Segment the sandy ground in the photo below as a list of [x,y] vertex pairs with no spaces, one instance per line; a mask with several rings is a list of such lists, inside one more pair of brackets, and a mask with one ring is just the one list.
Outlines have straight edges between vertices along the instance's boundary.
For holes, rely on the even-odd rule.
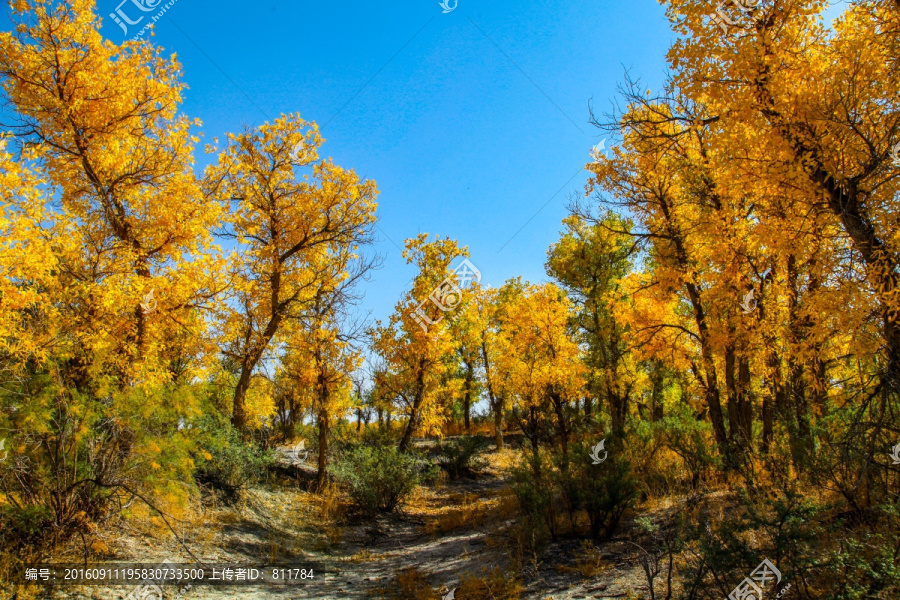
[[[439,594],[456,586],[464,575],[481,573],[487,568],[510,569],[510,557],[503,541],[515,519],[514,511],[499,509],[510,492],[497,473],[489,473],[476,480],[449,481],[435,488],[424,488],[401,513],[368,519],[344,515],[330,520],[316,497],[283,482],[251,490],[240,508],[207,510],[202,523],[185,531],[185,543],[195,555],[210,565],[268,564],[285,563],[313,570],[313,578],[287,585],[239,586],[194,586],[179,596],[174,586],[166,586],[165,597],[198,600],[234,598],[259,599],[263,598],[352,600],[378,597],[376,590],[390,587],[399,571],[416,567]],[[550,545],[539,557],[531,556],[522,561],[522,599],[557,600],[629,598],[650,597],[636,547],[629,543],[630,522],[624,522],[617,537],[586,555],[600,568],[585,568],[585,549],[579,540],[567,539]],[[194,562],[171,538],[167,541],[142,536],[139,532],[122,532],[116,544],[114,560],[153,563],[169,560]],[[110,600],[126,598],[135,588],[83,586],[49,589],[38,597]],[[461,521],[446,518],[464,506],[470,509],[484,507],[480,517]],[[149,594],[141,600],[159,600]]]

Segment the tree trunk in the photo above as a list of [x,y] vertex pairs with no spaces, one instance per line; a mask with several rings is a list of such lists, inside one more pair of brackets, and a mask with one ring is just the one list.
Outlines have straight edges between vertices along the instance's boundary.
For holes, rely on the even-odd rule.
[[659,360],[652,360],[651,381],[652,385],[651,390],[651,422],[659,422],[664,416],[663,401],[665,378],[664,364]]
[[232,425],[242,431],[246,425],[246,417],[244,403],[247,392],[249,388],[252,373],[272,338],[277,331],[282,319],[282,314],[276,314],[271,317],[265,329],[261,334],[262,345],[252,350],[248,350],[241,363],[241,371],[238,383],[235,389],[233,404]]
[[763,400],[762,411],[763,426],[762,437],[762,451],[767,454],[769,451],[773,433],[773,426],[774,422],[773,413],[773,402],[770,396],[766,395]]
[[406,428],[399,444],[399,449],[402,453],[407,451],[411,442],[413,434],[418,425],[419,413],[424,396],[424,374],[425,362],[424,358],[420,358],[416,376],[416,386],[408,422]]
[[752,432],[753,418],[751,388],[751,377],[749,359],[744,354],[739,358],[738,371],[738,409],[740,434],[745,443],[749,445],[752,441]]
[[714,436],[721,452],[727,455],[729,451],[728,440],[724,422],[724,417],[721,404],[719,386],[706,318],[698,289],[692,282],[687,282],[686,286],[691,302],[698,331],[698,335],[701,345],[701,354],[704,373],[704,380],[706,403],[709,410],[709,417],[713,426]]
[[498,450],[504,449],[503,428],[503,400],[499,397],[496,402],[497,403],[492,402],[494,417],[494,427],[495,443]]
[[503,414],[505,407],[504,399],[495,395],[492,381],[489,357],[486,343],[482,337],[481,349],[483,362],[485,366],[485,378],[491,409],[494,414],[494,428],[495,442],[498,450],[504,449],[504,443],[502,430],[503,424]]
[[246,393],[249,388],[252,370],[252,367],[248,368],[245,363],[242,367],[240,375],[235,391],[233,399],[233,410],[231,422],[236,429],[243,431],[246,425],[246,416],[244,402]]
[[474,365],[470,360],[465,362],[466,367],[465,388],[463,405],[464,411],[464,425],[466,433],[470,433],[470,415],[473,383],[474,379]]
[[[689,297],[696,326],[701,349],[702,364],[705,377],[702,379],[710,421],[713,427],[714,436],[721,453],[726,456],[730,453],[727,432],[725,426],[718,381],[708,325],[700,291],[693,279],[687,279],[684,285]],[[686,275],[693,271],[683,237],[671,213],[668,199],[664,194],[659,197],[660,206],[666,221],[667,236],[675,246],[676,258],[680,268]]]
[[569,434],[568,421],[565,412],[565,404],[562,398],[557,392],[551,391],[550,395],[553,403],[555,413],[557,417],[559,432],[559,436],[562,452],[562,456],[563,460],[562,465],[563,472],[567,472],[569,459],[568,448]]
[[328,442],[327,438],[329,430],[329,420],[327,414],[320,414],[318,426],[318,446],[317,469],[317,475],[316,486],[318,491],[321,491],[324,487],[327,475],[327,462]]
[[724,363],[725,385],[727,400],[726,410],[728,419],[728,433],[729,441],[733,444],[738,433],[739,429],[738,423],[739,419],[738,393],[735,375],[735,353],[733,342],[729,341],[725,349],[725,359]]

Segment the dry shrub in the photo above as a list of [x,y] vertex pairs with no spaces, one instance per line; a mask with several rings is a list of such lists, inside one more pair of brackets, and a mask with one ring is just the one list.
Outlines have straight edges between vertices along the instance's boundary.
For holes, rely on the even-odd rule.
[[486,499],[479,499],[475,494],[455,494],[450,496],[449,502],[456,502],[461,500],[461,506],[444,508],[430,519],[423,527],[423,532],[434,537],[462,528],[471,527],[483,527],[486,522],[504,520],[510,518],[517,514],[518,506],[515,496],[509,492]]
[[448,422],[443,425],[441,433],[445,436],[474,435],[482,435],[489,436],[493,438],[494,434],[494,427],[492,423],[482,422],[484,423],[471,423],[470,429],[466,430],[463,422]]
[[537,533],[534,528],[526,527],[520,523],[516,523],[508,528],[505,532],[505,536],[486,536],[485,543],[488,548],[500,547],[504,550],[512,566],[513,571],[519,573],[527,572],[538,573],[541,564],[541,560],[546,544],[546,539]]
[[318,508],[320,522],[330,523],[344,516],[346,509],[344,502],[344,497],[340,487],[329,481],[314,500]]
[[440,600],[441,595],[432,589],[428,583],[425,575],[420,569],[414,568],[404,569],[397,573],[384,588],[375,588],[372,592],[373,597],[382,600]]
[[577,573],[586,578],[590,578],[594,577],[606,569],[609,565],[603,561],[601,551],[589,540],[582,541],[580,551],[575,554],[574,566],[564,565],[558,565],[557,570],[562,573]]
[[519,580],[510,572],[497,567],[489,570],[485,569],[480,574],[466,574],[462,576],[460,584],[456,591],[456,595],[462,600],[518,600],[524,589]]

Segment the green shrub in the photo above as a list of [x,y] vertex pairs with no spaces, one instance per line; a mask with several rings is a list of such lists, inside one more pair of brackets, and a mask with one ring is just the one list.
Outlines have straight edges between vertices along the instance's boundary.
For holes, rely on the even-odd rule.
[[456,480],[464,476],[473,478],[487,467],[487,461],[483,455],[491,444],[490,440],[483,436],[461,436],[457,439],[447,441],[442,445],[436,458],[436,464],[447,473],[450,479]]
[[731,590],[766,557],[782,572],[781,587],[791,584],[790,597],[800,600],[886,600],[900,597],[900,562],[896,549],[898,515],[895,506],[880,507],[868,515],[866,522],[844,521],[849,516],[856,518],[852,512],[833,512],[838,507],[820,503],[803,495],[792,481],[786,485],[739,492],[737,502],[722,509],[721,498],[704,500],[699,497],[692,498],[681,515],[683,537],[691,544],[691,552],[681,566],[679,579],[686,583],[680,600],[720,600],[722,587]]
[[193,424],[192,429],[197,432],[201,448],[196,460],[195,480],[203,491],[215,499],[226,504],[233,504],[239,501],[244,490],[248,485],[263,479],[274,462],[274,451],[262,450],[252,443],[244,441],[238,431],[222,418],[213,416],[204,416]]
[[593,465],[588,444],[577,442],[569,446],[569,461],[564,461],[561,454],[552,450],[528,455],[527,459],[510,471],[510,485],[519,503],[525,526],[556,539],[561,527],[560,515],[568,512],[570,525],[577,530],[583,522],[578,515],[587,515],[589,530],[582,532],[596,539],[606,539],[615,532],[624,513],[633,507],[638,496],[638,481],[633,477],[628,460],[610,455],[601,464]]
[[511,468],[509,484],[517,499],[525,528],[533,532],[539,540],[543,540],[548,536],[556,540],[558,532],[558,516],[554,499],[556,491],[552,475],[552,467],[546,457],[546,453],[534,453],[528,452],[521,463]]
[[352,502],[357,509],[366,513],[390,512],[405,501],[413,490],[423,480],[422,460],[412,454],[401,453],[396,446],[389,446],[360,446],[344,451],[336,462],[333,472],[336,480],[348,493]]
[[[638,482],[633,475],[630,463],[616,452],[610,451],[607,459],[599,464],[593,464],[587,444],[575,444],[573,448],[571,471],[574,484],[568,487],[571,507],[576,510],[580,508],[586,512],[590,524],[588,534],[595,539],[607,539],[614,534],[624,513],[634,505],[639,493]],[[574,498],[570,498],[574,494],[578,495]]]
[[691,489],[696,490],[703,477],[710,469],[720,466],[718,457],[714,453],[715,444],[713,442],[712,425],[706,421],[699,421],[683,406],[680,411],[665,418],[659,423],[666,445],[682,459],[691,476]]

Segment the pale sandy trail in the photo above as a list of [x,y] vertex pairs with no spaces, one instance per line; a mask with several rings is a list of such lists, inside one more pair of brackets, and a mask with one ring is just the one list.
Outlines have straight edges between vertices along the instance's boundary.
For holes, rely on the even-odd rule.
[[[506,492],[504,480],[493,475],[474,481],[448,482],[438,490],[428,490],[421,509],[410,509],[399,515],[383,515],[376,518],[347,518],[324,526],[311,495],[283,485],[252,490],[242,510],[207,515],[208,536],[189,536],[188,546],[209,565],[267,564],[274,547],[279,548],[279,559],[295,566],[314,569],[314,578],[286,585],[242,586],[196,585],[179,597],[184,600],[264,599],[307,600],[362,600],[373,597],[372,590],[388,586],[401,569],[418,568],[435,590],[453,588],[465,573],[476,574],[487,568],[509,569],[506,553],[485,540],[513,522],[514,518],[489,519],[474,526],[457,527],[438,536],[426,533],[423,526],[436,511],[459,502],[459,498],[489,498]],[[646,582],[623,533],[599,549],[608,568],[589,578],[565,566],[572,564],[582,542],[568,539],[549,546],[538,562],[531,564],[524,575],[522,600],[624,599],[629,591],[638,594],[646,591]],[[132,587],[84,587],[59,588],[46,598],[122,600],[132,592]],[[150,564],[170,558],[191,562],[173,545],[150,548],[151,540],[137,538],[122,554]],[[175,589],[168,585],[165,598],[176,598]],[[141,600],[160,600],[150,596]],[[623,531],[631,529],[623,522]]]

